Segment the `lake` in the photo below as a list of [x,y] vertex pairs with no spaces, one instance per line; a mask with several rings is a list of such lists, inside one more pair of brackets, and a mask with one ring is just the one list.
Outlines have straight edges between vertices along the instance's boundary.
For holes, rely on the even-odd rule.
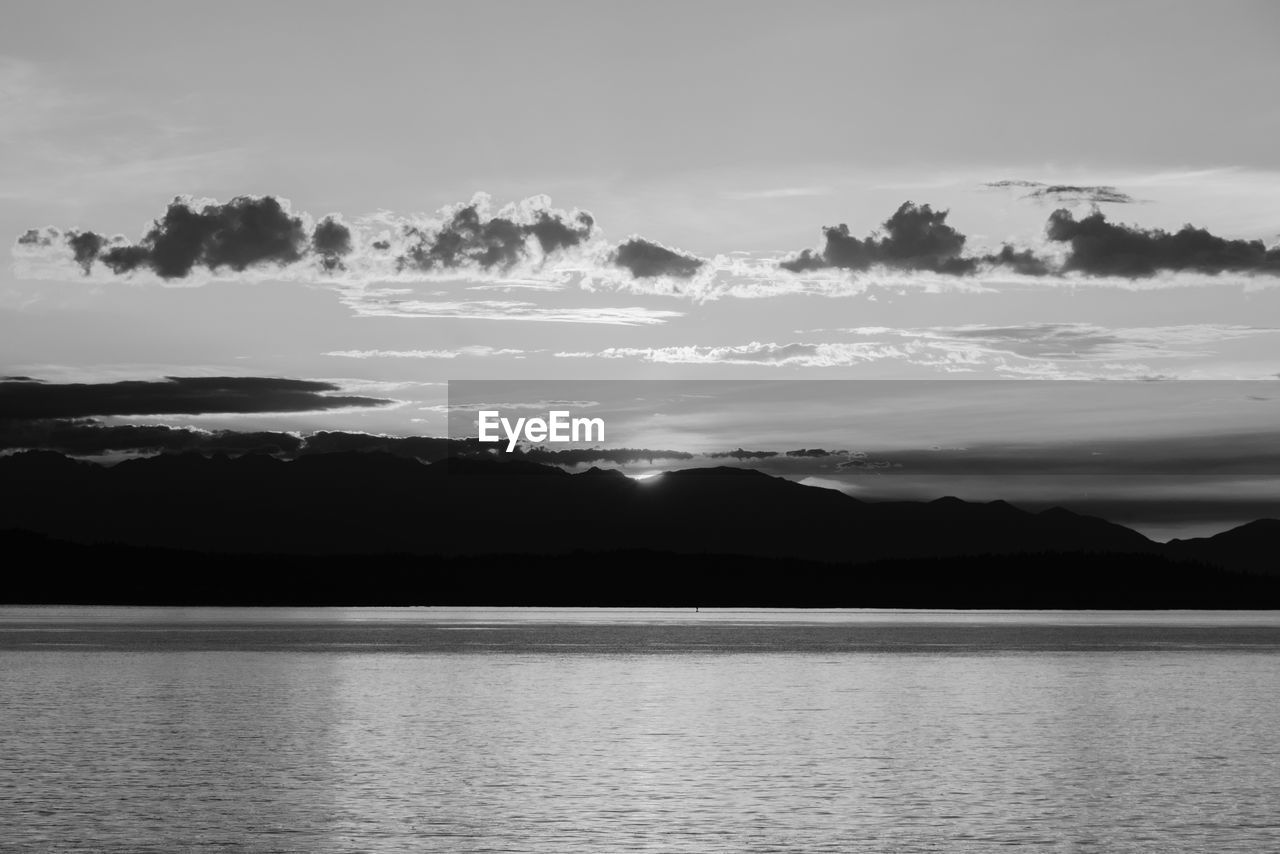
[[0,848],[7,852],[715,852],[1260,851],[1280,849],[1280,616],[1274,612],[637,611],[521,609],[205,609],[0,607]]

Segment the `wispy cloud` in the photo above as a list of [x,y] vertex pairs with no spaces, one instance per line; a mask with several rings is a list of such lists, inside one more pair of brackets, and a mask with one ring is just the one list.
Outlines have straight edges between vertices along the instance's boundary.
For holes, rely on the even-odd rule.
[[1183,359],[1211,352],[1215,344],[1264,335],[1280,336],[1279,329],[1240,326],[1200,325],[1110,329],[1094,325],[1061,323],[1012,326],[974,326],[914,328],[860,327],[830,330],[862,339],[838,341],[751,342],[725,346],[697,345],[649,347],[617,347],[594,351],[563,351],[553,354],[559,358],[586,358],[625,359],[664,364],[707,365],[751,365],[784,368],[824,368],[847,367],[879,361],[894,361],[947,373],[985,371],[1004,376],[1051,379],[1153,379],[1173,376],[1147,365],[1147,360]]
[[386,358],[403,359],[444,359],[449,360],[462,357],[522,356],[531,351],[512,348],[498,348],[482,345],[474,345],[453,349],[415,350],[351,350],[329,351],[323,354],[327,356],[358,359],[382,359]]
[[682,315],[680,311],[653,309],[637,306],[568,307],[543,307],[528,301],[404,299],[400,294],[360,289],[344,293],[342,299],[358,316],[417,318],[440,318],[594,324],[632,326],[660,324]]
[[761,365],[779,367],[829,367],[844,366],[890,358],[904,358],[907,354],[899,348],[871,343],[777,343],[757,341],[735,346],[675,346],[644,348],[608,348],[594,353],[560,352],[554,355],[561,358],[578,358],[586,356],[610,359],[631,359],[664,364],[741,365]]
[[1059,203],[1120,204],[1133,204],[1139,200],[1111,185],[1090,185],[1055,183],[1016,179],[1006,179],[988,182],[984,186],[994,189],[1009,190],[1021,193],[1023,198]]
[[794,187],[783,187],[759,190],[726,192],[722,195],[728,199],[740,201],[814,197],[830,195],[833,191],[830,187],[818,186],[798,186]]

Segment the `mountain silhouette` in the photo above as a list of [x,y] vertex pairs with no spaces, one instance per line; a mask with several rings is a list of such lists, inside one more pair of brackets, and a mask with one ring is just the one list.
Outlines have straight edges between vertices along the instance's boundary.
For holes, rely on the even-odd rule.
[[[834,566],[904,567],[960,600],[966,585],[991,588],[995,563],[1004,566],[1005,584],[1069,585],[1063,574],[1144,565],[1153,585],[1175,563],[1205,571],[1274,572],[1263,559],[1280,541],[1280,521],[1265,520],[1210,538],[1159,544],[1124,526],[1059,508],[1030,513],[1003,501],[976,504],[949,497],[929,502],[864,502],[838,491],[813,487],[743,468],[719,467],[677,470],[638,480],[598,468],[575,474],[529,461],[454,457],[428,464],[379,452],[315,454],[287,462],[264,454],[233,457],[177,454],[135,459],[106,467],[43,451],[0,457],[0,529],[31,532],[36,539],[9,540],[9,551],[40,561],[42,555],[72,559],[66,548],[137,549],[155,562],[191,563],[199,553],[223,565],[291,566],[300,572],[323,555],[330,570],[352,572],[353,563],[423,567],[422,556],[454,569],[475,560],[488,567],[525,563],[551,573],[556,555],[580,564],[584,578],[626,565],[631,587],[656,584],[654,562],[674,562],[692,572],[737,566],[791,566],[820,587]],[[93,562],[96,553],[80,552],[73,559]],[[796,596],[775,586],[778,602]],[[590,556],[613,555],[609,567]],[[990,576],[985,582],[972,575],[976,568]],[[948,580],[951,569],[971,574]]]
[[1210,537],[1172,540],[1166,544],[1165,553],[1178,558],[1200,561],[1241,571],[1280,577],[1280,519],[1263,519],[1253,521]]

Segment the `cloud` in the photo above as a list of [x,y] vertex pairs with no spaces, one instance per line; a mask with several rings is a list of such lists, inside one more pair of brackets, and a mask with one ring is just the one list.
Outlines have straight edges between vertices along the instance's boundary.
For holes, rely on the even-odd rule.
[[[19,278],[83,278],[96,283],[121,278],[172,285],[198,285],[220,279],[320,283],[332,289],[357,315],[632,325],[661,324],[683,313],[635,305],[596,305],[582,294],[676,298],[699,303],[726,298],[752,299],[810,295],[832,297],[866,295],[868,286],[990,292],[1015,277],[1136,289],[1193,284],[1196,277],[1227,272],[1280,274],[1280,251],[1255,240],[1228,240],[1189,226],[1174,234],[1110,223],[1098,212],[1078,220],[1064,208],[1050,215],[1046,230],[1048,249],[1002,244],[992,250],[972,250],[967,236],[948,223],[949,211],[906,201],[869,236],[855,236],[847,224],[823,228],[824,245],[788,256],[741,251],[705,258],[637,236],[609,244],[589,212],[555,209],[544,195],[491,211],[488,197],[480,193],[468,203],[444,208],[435,215],[402,217],[385,212],[350,220],[335,212],[316,221],[276,196],[238,197],[225,204],[178,197],[136,242],[81,229],[31,228],[17,237],[12,249]],[[1043,185],[1032,182],[995,182],[1060,195],[1080,189],[1100,194],[1107,186]],[[498,298],[495,292],[519,292],[520,299]]]
[[583,245],[595,236],[594,219],[588,212],[554,210],[545,196],[534,197],[490,214],[488,197],[479,193],[471,202],[447,208],[434,217],[397,218],[384,213],[349,224],[338,214],[327,215],[314,224],[307,214],[293,214],[289,201],[272,195],[236,197],[226,204],[179,195],[135,243],[120,235],[109,239],[95,232],[54,228],[29,229],[16,240],[15,255],[27,264],[26,274],[55,275],[59,264],[71,259],[87,276],[98,263],[115,276],[151,273],[167,282],[197,278],[196,274],[227,276],[259,269],[285,278],[316,279],[318,273],[343,273],[357,260],[366,280],[402,273],[508,272],[520,264],[540,264],[549,256]]
[[82,383],[50,384],[32,381],[0,381],[0,418],[19,421],[79,418],[98,416],[188,415],[223,413],[259,413],[302,412],[388,405],[394,401],[374,398],[332,394],[341,389],[332,383],[290,379],[249,377],[169,377],[156,381],[127,381],[93,384]]
[[383,358],[438,359],[455,359],[462,356],[473,357],[500,356],[520,356],[526,354],[525,350],[510,348],[496,348],[484,345],[475,345],[449,350],[361,350],[327,351],[324,356],[360,359]]
[[1080,323],[1036,323],[1013,326],[989,326],[981,325],[900,330],[897,334],[933,343],[940,347],[975,345],[992,354],[1006,354],[1028,359],[1059,361],[1094,361],[1143,358],[1174,358],[1202,353],[1205,346],[1231,340],[1276,333],[1276,329],[1256,327],[1204,324],[1160,327],[1109,328]]
[[543,256],[584,243],[593,234],[594,218],[582,210],[569,214],[539,206],[541,199],[514,208],[506,215],[488,216],[486,196],[453,209],[440,224],[428,227],[412,224],[402,227],[408,245],[396,261],[402,269],[437,270],[512,268],[531,257],[530,253],[536,248]]
[[330,271],[344,269],[342,258],[353,250],[351,229],[335,215],[325,216],[316,226],[312,234],[311,244],[312,249],[320,258],[323,268]]
[[946,222],[949,212],[906,201],[882,224],[879,237],[873,234],[861,239],[853,236],[847,224],[823,228],[825,244],[821,250],[807,250],[779,262],[781,269],[796,273],[835,268],[857,272],[879,267],[895,270],[920,271],[956,276],[972,275],[984,266],[1006,267],[1018,274],[1041,276],[1049,271],[1046,263],[1029,250],[1016,250],[1006,244],[998,253],[967,257],[963,255],[967,237]]
[[[808,343],[778,343],[757,341],[741,345],[723,346],[701,346],[697,345],[644,348],[610,348],[586,355],[598,358],[621,359],[631,358],[650,362],[668,364],[700,364],[761,365],[777,367],[832,367],[849,365],[906,355],[895,347],[868,342]],[[561,358],[571,358],[583,355],[578,353],[556,353]]]
[[72,231],[67,234],[67,242],[72,250],[75,261],[84,270],[85,274],[89,273],[93,263],[106,242],[102,236],[92,232],[82,232]]
[[1186,271],[1210,274],[1226,272],[1280,274],[1280,247],[1269,249],[1259,240],[1232,240],[1215,236],[1206,230],[1187,225],[1175,233],[1108,222],[1102,213],[1096,212],[1078,220],[1065,208],[1051,213],[1045,232],[1051,241],[1068,243],[1070,251],[1062,267],[1063,272],[1079,272],[1092,276],[1112,276],[1130,278],[1149,277],[1163,271]]
[[740,461],[747,460],[769,459],[778,456],[778,452],[774,451],[755,451],[739,448],[732,451],[724,452],[713,452],[706,455],[709,459],[717,459],[732,458]]
[[0,418],[0,450],[29,449],[51,450],[70,455],[89,456],[114,453],[150,454],[164,452],[188,452],[237,454],[254,453],[287,454],[298,452],[304,441],[294,434],[274,431],[212,431],[195,428],[160,425],[106,425],[91,419],[50,419],[30,421],[7,421]]
[[1023,189],[1028,191],[1022,198],[1060,202],[1086,202],[1092,204],[1133,204],[1138,200],[1110,185],[1087,185],[1047,184],[1035,181],[1019,180],[1003,180],[986,183],[984,186],[997,189]]
[[529,301],[488,300],[406,299],[394,291],[355,288],[343,293],[342,300],[359,316],[418,318],[443,318],[597,324],[631,326],[660,324],[684,314],[679,311],[632,306],[592,306],[543,307]]
[[951,373],[985,369],[999,375],[1065,379],[1147,379],[1166,376],[1139,360],[1186,358],[1206,353],[1206,349],[1222,342],[1280,333],[1280,329],[1208,324],[1160,327],[1108,328],[1089,324],[1035,323],[1009,326],[922,327],[918,328],[858,327],[830,330],[855,336],[864,340],[777,343],[756,341],[735,345],[683,345],[656,347],[617,347],[596,351],[564,351],[553,354],[559,358],[631,359],[662,364],[736,365],[806,368],[848,367],[887,359]]
[[554,408],[582,409],[600,406],[600,401],[586,400],[552,399],[541,399],[543,400],[505,401],[454,402],[450,404],[427,407],[426,410],[446,412],[454,411],[461,412],[477,412],[483,410],[520,410],[547,411]]
[[982,261],[993,266],[1003,268],[1009,271],[1020,275],[1040,277],[1049,275],[1052,271],[1046,259],[1036,255],[1034,251],[1029,249],[1016,250],[1012,246],[1005,244],[999,252],[983,256]]
[[863,240],[853,236],[846,224],[823,228],[826,244],[821,251],[805,250],[796,257],[781,262],[780,267],[793,272],[834,267],[850,270],[867,270],[875,264],[904,269],[961,274],[972,272],[976,262],[960,258],[966,237],[946,223],[948,210],[935,211],[927,204],[918,206],[907,200],[882,226],[883,237],[869,236]]
[[698,272],[706,263],[703,259],[661,245],[638,237],[633,237],[618,246],[610,256],[610,262],[629,271],[633,277],[640,278],[668,277],[681,278],[689,278]]
[[[200,205],[190,199],[177,197],[138,243],[113,245],[94,256],[118,275],[146,266],[165,279],[185,278],[198,265],[214,272],[223,266],[237,272],[258,265],[284,266],[298,261],[306,249],[306,229],[301,218],[291,214],[287,203],[270,196],[241,196],[225,204],[207,203]],[[94,257],[82,265],[87,273]]]

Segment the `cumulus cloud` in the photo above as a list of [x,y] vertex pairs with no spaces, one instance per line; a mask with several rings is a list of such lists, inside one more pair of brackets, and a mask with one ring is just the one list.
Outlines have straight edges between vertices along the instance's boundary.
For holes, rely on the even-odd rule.
[[665,276],[679,278],[689,278],[698,272],[706,263],[703,259],[684,253],[638,237],[633,237],[618,246],[609,258],[613,264],[626,269],[636,278],[649,278]]
[[946,223],[948,210],[935,211],[927,204],[919,206],[907,200],[882,226],[882,237],[872,235],[862,239],[853,236],[846,224],[824,228],[825,246],[820,250],[805,250],[793,258],[783,261],[780,266],[793,272],[834,267],[850,270],[865,270],[875,265],[960,274],[972,272],[977,262],[960,258],[966,240],[965,236]]
[[312,233],[311,243],[312,249],[319,257],[323,268],[331,271],[345,268],[342,259],[352,251],[353,247],[351,229],[334,214],[322,219],[315,227]]
[[1046,275],[1048,265],[1029,250],[1016,250],[1006,244],[998,253],[975,256],[963,255],[967,237],[946,222],[949,212],[906,201],[882,224],[879,234],[860,238],[853,235],[847,224],[823,228],[825,243],[821,250],[805,250],[778,263],[783,270],[797,273],[834,268],[852,271],[865,271],[877,266],[893,270],[918,271],[957,276],[972,275],[985,266],[1007,267],[1013,272],[1026,275]]
[[1149,277],[1163,271],[1186,271],[1210,274],[1226,272],[1280,274],[1280,247],[1268,249],[1260,240],[1225,239],[1188,224],[1175,233],[1108,222],[1102,212],[1095,212],[1078,220],[1065,208],[1051,213],[1046,229],[1049,240],[1068,244],[1070,250],[1063,265],[1063,272],[1079,272],[1092,276],[1111,276],[1131,278]]
[[215,271],[223,267],[239,272],[253,266],[272,264],[282,266],[299,261],[306,247],[307,237],[303,219],[291,214],[286,203],[271,196],[256,197],[242,196],[223,204],[211,203],[199,204],[187,198],[176,198],[140,241],[130,244],[117,239],[82,265],[87,273],[93,260],[99,260],[117,274],[127,273],[146,266],[164,279],[184,278],[197,266]]
[[[225,204],[178,197],[136,242],[79,229],[28,229],[13,244],[16,274],[31,278],[87,277],[96,282],[122,277],[173,285],[197,285],[218,279],[323,283],[358,315],[511,320],[625,325],[659,324],[681,315],[679,311],[599,304],[624,292],[645,297],[674,297],[698,303],[720,299],[815,295],[833,297],[866,294],[868,284],[939,291],[960,289],[987,292],[1012,276],[1133,288],[1161,287],[1223,272],[1280,274],[1280,251],[1255,240],[1229,240],[1189,226],[1175,233],[1110,223],[1097,211],[1079,220],[1064,208],[1050,215],[1045,232],[1049,249],[1002,244],[990,250],[970,248],[968,237],[948,222],[949,211],[906,201],[873,232],[860,238],[845,224],[823,228],[823,246],[788,256],[742,251],[705,258],[637,236],[612,245],[587,211],[557,209],[542,195],[493,210],[483,193],[467,203],[447,207],[433,215],[400,216],[385,212],[349,220],[336,213],[315,220],[274,196],[240,196]],[[1079,191],[1101,200],[1112,187],[995,182],[1055,198]],[[515,291],[523,298],[499,298]]]
[[333,383],[305,380],[251,377],[168,377],[157,381],[134,380],[105,383],[72,383],[58,384],[19,380],[0,382],[0,419],[18,421],[116,416],[223,414],[301,412],[388,405],[394,401],[368,397],[334,394],[341,389]]
[[596,236],[593,217],[587,212],[554,210],[546,197],[533,197],[490,214],[488,197],[480,193],[469,203],[446,208],[437,215],[402,218],[381,214],[349,223],[336,213],[314,222],[307,214],[294,214],[288,201],[274,196],[240,196],[224,204],[179,195],[135,243],[122,236],[108,238],[96,232],[53,228],[30,229],[17,238],[15,252],[33,274],[56,272],[58,262],[74,261],[87,276],[98,263],[115,276],[150,272],[165,281],[186,280],[199,274],[224,276],[254,270],[288,278],[314,278],[317,272],[344,273],[358,257],[366,278],[402,273],[507,272],[518,265],[540,263],[548,257],[582,245]]
[[484,270],[495,268],[507,270],[530,258],[531,242],[544,255],[579,245],[592,235],[595,219],[586,212],[576,211],[571,214],[529,204],[513,208],[509,213],[491,216],[486,213],[487,202],[482,199],[452,209],[442,222],[429,226],[406,224],[401,228],[407,245],[397,262],[401,268],[429,270],[478,268]]

